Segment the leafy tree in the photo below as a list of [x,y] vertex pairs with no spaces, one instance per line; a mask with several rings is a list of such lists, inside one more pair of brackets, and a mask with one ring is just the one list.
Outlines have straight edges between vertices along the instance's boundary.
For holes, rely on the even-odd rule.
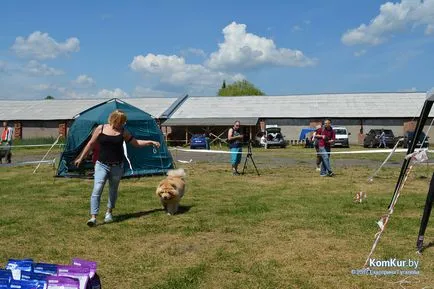
[[231,84],[226,85],[224,81],[221,89],[219,89],[218,94],[220,96],[236,96],[257,95],[265,95],[265,93],[251,83],[246,80],[240,80],[242,81],[237,81]]
[[50,100],[55,98],[54,97],[50,95],[49,95],[45,97],[46,100]]

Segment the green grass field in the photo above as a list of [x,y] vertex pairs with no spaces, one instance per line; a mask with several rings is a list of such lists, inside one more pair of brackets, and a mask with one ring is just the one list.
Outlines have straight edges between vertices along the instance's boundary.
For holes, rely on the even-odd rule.
[[[299,154],[307,150],[289,148],[285,150],[253,150],[259,157],[266,153],[271,158],[284,158],[298,152],[296,164],[274,166],[261,159],[258,164],[262,176],[256,176],[250,164],[247,175],[237,177],[231,176],[228,163],[195,162],[184,166],[187,171],[187,193],[182,201],[183,213],[173,216],[165,216],[154,193],[161,176],[122,180],[115,216],[115,222],[91,228],[87,227],[90,193],[93,185],[91,180],[53,178],[54,170],[48,166],[42,166],[36,174],[32,174],[34,166],[0,167],[0,266],[4,266],[9,258],[32,258],[40,262],[67,263],[74,257],[97,261],[103,288],[138,288],[329,288],[434,288],[434,247],[427,248],[421,256],[416,254],[415,245],[421,216],[433,168],[425,165],[418,167],[411,173],[394,213],[373,257],[382,260],[391,258],[420,260],[419,276],[358,276],[350,274],[352,269],[361,269],[371,248],[377,228],[376,221],[386,212],[400,168],[396,166],[383,169],[372,184],[365,182],[374,169],[362,165],[336,166],[334,178],[321,178],[313,167],[312,154]],[[361,204],[353,203],[354,194],[361,189],[367,193],[367,201]],[[432,219],[426,233],[426,243],[434,242],[434,229]],[[383,160],[386,155],[360,155],[361,159]],[[104,209],[107,199],[107,187],[103,193],[102,204]],[[350,157],[335,155],[334,161]],[[25,154],[25,150],[15,150],[16,155]],[[395,161],[402,159],[402,155],[397,155]],[[98,220],[101,225],[103,215]]]

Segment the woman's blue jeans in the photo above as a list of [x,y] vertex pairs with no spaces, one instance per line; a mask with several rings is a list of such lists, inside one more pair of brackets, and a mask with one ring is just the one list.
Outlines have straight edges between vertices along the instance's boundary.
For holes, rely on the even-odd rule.
[[108,209],[114,209],[117,198],[119,184],[124,172],[123,164],[110,166],[97,161],[95,165],[94,180],[94,186],[91,197],[90,201],[91,209],[90,211],[91,215],[97,215],[99,211],[100,207],[100,203],[101,195],[103,191],[107,178],[109,181],[109,194],[107,206]]

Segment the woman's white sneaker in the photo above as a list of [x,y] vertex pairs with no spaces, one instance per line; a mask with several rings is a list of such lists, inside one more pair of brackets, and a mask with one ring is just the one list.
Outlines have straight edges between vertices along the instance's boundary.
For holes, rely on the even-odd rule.
[[94,217],[90,218],[87,222],[87,224],[89,227],[93,227],[96,226],[96,218],[92,218]]
[[113,217],[111,213],[107,212],[106,212],[104,220],[105,223],[109,223],[113,222]]

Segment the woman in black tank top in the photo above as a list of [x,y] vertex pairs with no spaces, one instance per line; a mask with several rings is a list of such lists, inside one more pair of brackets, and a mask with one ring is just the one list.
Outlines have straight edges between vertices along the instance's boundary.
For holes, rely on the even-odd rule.
[[120,110],[116,110],[110,114],[108,121],[110,123],[97,126],[93,133],[91,138],[83,150],[75,160],[74,163],[78,168],[82,161],[93,147],[97,144],[99,148],[99,155],[95,164],[94,183],[94,187],[91,195],[90,206],[90,210],[91,218],[87,221],[88,226],[96,226],[96,218],[99,212],[100,202],[101,195],[106,181],[109,180],[109,197],[104,221],[108,223],[113,221],[112,212],[117,199],[119,183],[123,175],[123,164],[124,160],[123,141],[131,143],[134,147],[141,147],[153,145],[159,149],[160,143],[152,140],[136,140],[128,131],[124,130],[124,126],[127,120],[125,113]]
[[123,140],[124,142],[123,133],[123,128],[118,135],[110,135],[104,134],[104,124],[101,130],[101,132],[98,136],[97,140],[99,144],[100,149],[99,150],[98,161],[105,164],[115,164],[115,163],[119,164],[123,162],[123,158],[124,154],[123,149]]

